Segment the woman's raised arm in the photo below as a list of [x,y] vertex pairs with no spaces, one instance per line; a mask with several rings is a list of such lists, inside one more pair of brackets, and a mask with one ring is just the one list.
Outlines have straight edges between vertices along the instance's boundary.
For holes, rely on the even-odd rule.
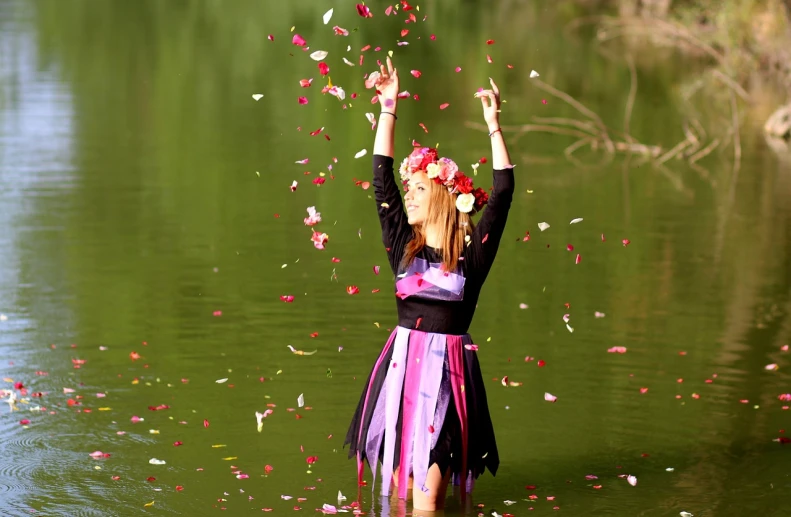
[[394,139],[399,83],[397,72],[388,56],[387,67],[381,64],[378,78],[368,78],[375,81],[381,109],[373,150],[373,184],[378,213],[382,230],[382,241],[387,251],[392,270],[396,273],[403,254],[404,248],[412,234],[404,209],[399,187],[394,175]]
[[513,197],[515,182],[513,167],[499,123],[500,93],[494,81],[490,78],[492,89],[480,91],[475,95],[482,100],[485,121],[488,125],[492,148],[493,183],[492,194],[472,237],[465,255],[469,271],[486,276],[494,261],[507,220]]

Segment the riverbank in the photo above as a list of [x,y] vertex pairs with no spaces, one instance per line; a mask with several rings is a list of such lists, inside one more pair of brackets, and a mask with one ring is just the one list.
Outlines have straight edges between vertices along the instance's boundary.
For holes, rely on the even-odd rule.
[[773,149],[780,154],[791,153],[791,86],[791,0],[735,0],[725,3],[713,0],[686,2],[667,0],[606,0],[601,2],[582,1],[586,12],[599,13],[609,7],[612,15],[592,15],[579,17],[568,26],[569,32],[580,32],[591,27],[595,29],[595,37],[605,52],[628,55],[640,67],[650,67],[656,48],[667,48],[683,53],[701,73],[679,85],[683,98],[690,101],[695,98],[696,109],[732,110],[732,126],[728,131],[733,137],[739,118],[765,133]]

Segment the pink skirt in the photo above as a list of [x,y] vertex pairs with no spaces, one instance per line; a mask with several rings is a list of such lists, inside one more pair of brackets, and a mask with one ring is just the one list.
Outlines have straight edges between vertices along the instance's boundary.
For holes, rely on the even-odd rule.
[[427,490],[425,483],[428,470],[436,462],[444,472],[449,467],[454,476],[454,483],[465,487],[467,492],[472,492],[473,482],[487,467],[494,476],[500,463],[478,359],[470,334],[454,335],[422,332],[399,326],[395,328],[384,347],[369,376],[350,426],[345,443],[350,445],[350,457],[356,457],[358,464],[358,482],[363,484],[364,460],[368,460],[376,484],[377,465],[381,462],[381,493],[388,496],[395,469],[399,468],[398,496],[406,499],[409,475],[414,478],[414,489]]

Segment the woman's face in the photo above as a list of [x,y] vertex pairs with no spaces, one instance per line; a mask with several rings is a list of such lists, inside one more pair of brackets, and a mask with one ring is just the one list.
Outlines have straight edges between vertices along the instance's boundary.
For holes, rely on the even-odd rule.
[[424,224],[428,218],[430,202],[432,182],[422,170],[411,174],[407,185],[408,189],[405,195],[405,202],[409,225],[415,225]]

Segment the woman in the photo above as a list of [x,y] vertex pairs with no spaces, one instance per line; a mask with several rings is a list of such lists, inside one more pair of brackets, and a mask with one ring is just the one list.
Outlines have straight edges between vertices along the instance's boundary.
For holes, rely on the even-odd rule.
[[[491,198],[481,189],[473,189],[472,182],[448,158],[439,158],[435,149],[417,148],[401,163],[400,174],[406,189],[403,203],[393,173],[394,137],[399,87],[398,75],[388,57],[386,66],[368,80],[376,86],[381,109],[374,147],[373,181],[384,243],[396,281],[398,324],[373,367],[346,438],[351,456],[357,456],[359,482],[363,476],[363,459],[367,459],[376,481],[377,462],[381,462],[382,494],[389,494],[391,480],[403,500],[412,486],[414,509],[433,511],[442,508],[451,473],[468,493],[474,479],[487,468],[495,475],[499,459],[475,346],[467,333],[483,283],[495,258],[514,192],[514,172],[499,125],[499,90],[492,80],[492,89],[478,92],[490,133],[494,174]],[[472,224],[471,214],[489,202],[477,227]]]

